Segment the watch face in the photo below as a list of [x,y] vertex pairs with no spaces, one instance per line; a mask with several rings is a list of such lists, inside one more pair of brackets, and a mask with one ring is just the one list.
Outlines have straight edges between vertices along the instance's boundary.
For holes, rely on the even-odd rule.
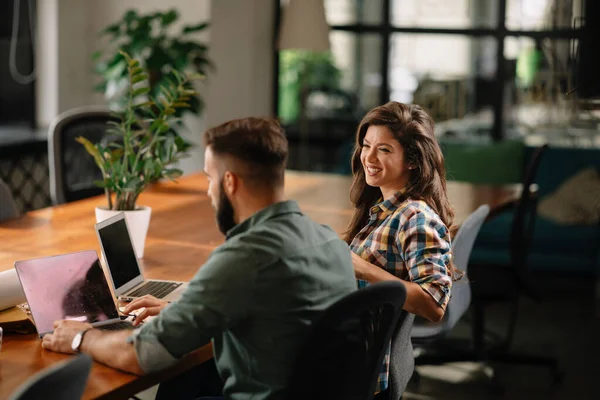
[[72,341],[71,347],[73,351],[77,352],[79,351],[79,347],[81,343],[82,337],[82,332],[78,332],[74,337]]

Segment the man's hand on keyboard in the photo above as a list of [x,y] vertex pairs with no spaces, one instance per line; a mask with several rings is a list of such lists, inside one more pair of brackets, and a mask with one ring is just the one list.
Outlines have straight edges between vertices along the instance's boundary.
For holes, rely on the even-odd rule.
[[[146,295],[142,297],[134,300],[127,305],[124,309],[124,313],[129,314],[133,312],[137,315],[132,325],[136,326],[140,324],[143,320],[150,316],[155,316],[159,314],[162,309],[166,307],[169,303],[166,301],[157,298],[151,295]],[[140,310],[139,313],[135,313],[136,310]]]

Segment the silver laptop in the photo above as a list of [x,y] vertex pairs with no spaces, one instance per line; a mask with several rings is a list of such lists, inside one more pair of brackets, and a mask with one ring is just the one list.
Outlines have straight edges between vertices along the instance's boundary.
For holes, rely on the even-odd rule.
[[105,330],[128,329],[134,329],[130,322],[121,320],[112,295],[96,252],[92,250],[15,262],[15,267],[24,292],[38,333],[40,337],[52,332],[54,320],[69,319],[90,323],[94,326]]
[[170,302],[177,300],[186,288],[188,284],[184,282],[160,280],[145,280],[139,264],[132,243],[128,226],[124,213],[120,213],[95,225],[97,234],[103,251],[104,258],[115,293],[119,300],[130,301],[136,298],[149,294],[153,296]]

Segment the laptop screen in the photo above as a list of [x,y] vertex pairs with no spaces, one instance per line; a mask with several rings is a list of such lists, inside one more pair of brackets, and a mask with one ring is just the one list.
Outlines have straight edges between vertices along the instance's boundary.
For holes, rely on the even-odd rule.
[[109,287],[95,251],[86,251],[76,253],[16,262],[15,267],[17,271],[39,334],[44,334],[53,330],[53,322],[62,319],[71,319],[90,323],[118,318],[118,313],[111,294]]
[[138,267],[136,255],[128,231],[125,218],[121,218],[110,224],[98,229],[98,233],[102,246],[108,268],[109,268],[115,289],[118,289],[140,275],[140,271]]

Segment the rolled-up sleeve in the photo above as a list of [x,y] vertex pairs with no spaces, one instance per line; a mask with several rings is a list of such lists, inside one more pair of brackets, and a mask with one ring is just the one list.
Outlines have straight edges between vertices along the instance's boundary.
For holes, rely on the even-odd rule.
[[260,261],[251,253],[241,249],[219,248],[212,254],[207,262],[199,270],[179,300],[168,305],[157,317],[146,323],[134,334],[129,339],[133,344],[141,367],[146,373],[158,371],[173,364],[184,355],[209,343],[212,337],[234,326],[245,318],[248,312],[247,308],[254,286],[256,270],[253,266]]
[[441,307],[445,309],[449,300],[452,281],[448,268],[451,258],[451,248],[448,229],[442,222],[432,218],[425,213],[418,211],[408,218],[398,233],[398,243],[403,253],[403,258],[408,272],[409,280],[420,285],[423,290],[432,296]]

